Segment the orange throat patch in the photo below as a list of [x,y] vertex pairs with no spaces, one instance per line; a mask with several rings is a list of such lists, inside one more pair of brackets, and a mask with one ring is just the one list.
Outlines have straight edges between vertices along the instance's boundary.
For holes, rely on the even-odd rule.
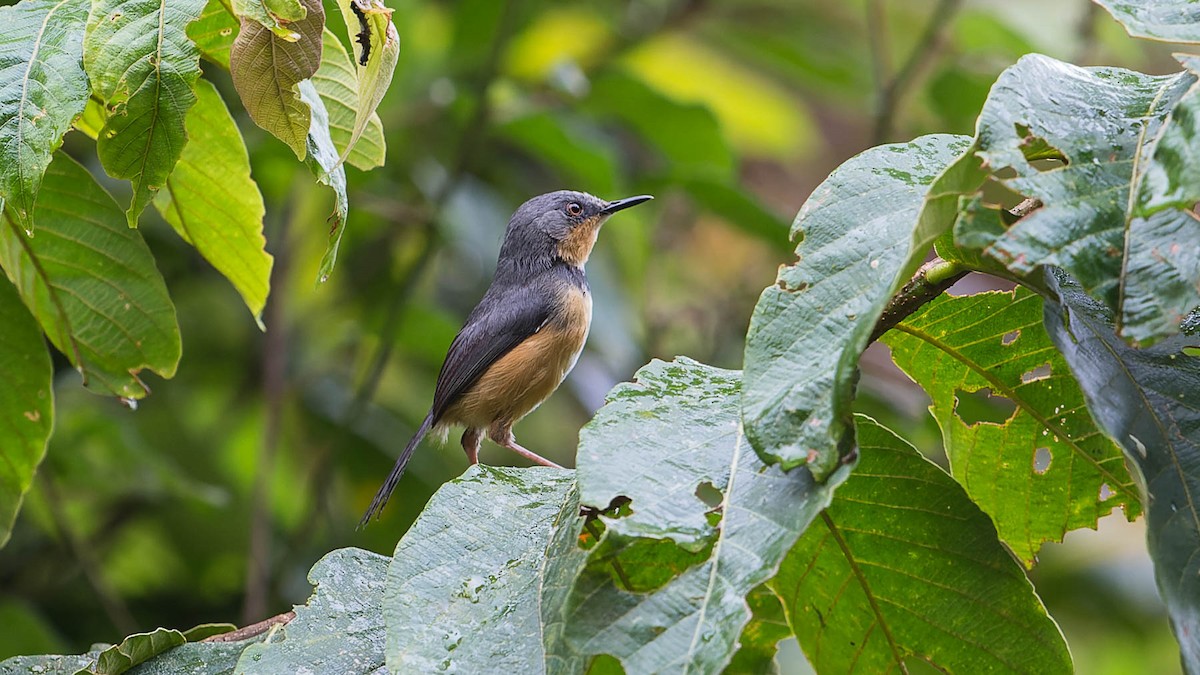
[[570,264],[581,267],[586,263],[597,240],[598,233],[605,219],[603,215],[597,215],[576,225],[571,231],[558,245],[558,253],[560,258]]

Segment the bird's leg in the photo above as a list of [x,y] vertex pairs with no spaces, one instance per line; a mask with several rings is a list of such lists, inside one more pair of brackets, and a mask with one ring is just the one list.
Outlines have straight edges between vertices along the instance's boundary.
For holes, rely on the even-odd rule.
[[493,426],[489,431],[489,438],[494,442],[503,447],[508,449],[529,460],[542,465],[555,468],[565,468],[560,465],[537,454],[525,448],[517,443],[510,427]]
[[461,442],[468,459],[469,464],[473,465],[478,464],[478,455],[482,440],[483,434],[480,428],[467,427],[462,436]]

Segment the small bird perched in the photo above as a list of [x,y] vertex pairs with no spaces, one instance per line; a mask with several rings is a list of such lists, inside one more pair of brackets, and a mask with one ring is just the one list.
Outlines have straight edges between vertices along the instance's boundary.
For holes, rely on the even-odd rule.
[[536,463],[554,467],[560,466],[519,445],[512,432],[513,425],[543,402],[557,388],[575,364],[589,332],[592,304],[584,268],[603,223],[614,213],[652,199],[648,194],[609,202],[586,193],[564,190],[533,197],[517,209],[507,226],[492,283],[451,344],[437,380],[432,407],[403,451],[360,522],[360,527],[379,514],[395,488],[415,448],[429,431],[442,432],[453,424],[465,427],[461,441],[470,464],[478,463],[478,452],[485,432],[492,441]]

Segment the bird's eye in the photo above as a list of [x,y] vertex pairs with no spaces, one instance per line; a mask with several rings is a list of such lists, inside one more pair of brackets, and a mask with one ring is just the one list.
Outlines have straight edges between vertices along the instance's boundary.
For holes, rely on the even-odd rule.
[[578,203],[573,202],[568,204],[566,208],[568,214],[572,216],[578,216],[582,214],[583,210],[582,206]]

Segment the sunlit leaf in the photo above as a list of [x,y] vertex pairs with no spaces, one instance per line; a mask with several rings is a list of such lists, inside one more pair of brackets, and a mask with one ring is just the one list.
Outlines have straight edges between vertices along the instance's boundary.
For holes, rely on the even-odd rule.
[[732,657],[737,640],[752,617],[746,596],[773,575],[779,562],[849,470],[847,466],[819,485],[804,468],[790,473],[763,464],[744,439],[740,417],[740,372],[717,369],[682,358],[668,364],[656,361],[638,371],[632,384],[619,385],[593,420],[582,430],[577,472],[582,505],[604,511],[616,502],[629,501],[616,515],[599,517],[606,528],[574,585],[567,607],[566,640],[572,651],[585,655],[609,654],[619,659],[627,672],[720,671]]
[[314,75],[320,65],[322,46],[322,34],[325,18],[321,3],[317,0],[304,0],[307,13],[306,18],[287,25],[300,36],[294,41],[283,39],[255,19],[243,18],[240,31],[231,48],[230,65],[234,85],[247,111],[255,123],[287,144],[299,159],[306,158],[311,119],[311,110],[301,99],[298,84]]
[[307,13],[313,9],[312,4],[303,0],[231,0],[231,6],[234,14],[268,29],[274,34],[285,41],[294,42],[305,39],[308,35],[304,29],[296,25],[310,18]]
[[49,338],[82,374],[87,387],[133,400],[145,396],[149,391],[137,375],[146,368],[164,377],[172,377],[180,357],[181,346],[175,311],[149,249],[137,231],[128,228],[119,208],[83,167],[59,153],[47,170],[37,204],[37,233],[29,237],[8,218],[0,229],[0,263]]
[[187,116],[187,129],[190,139],[174,171],[155,200],[155,206],[176,231],[233,284],[256,319],[260,318],[268,293],[272,258],[265,250],[263,231],[264,206],[258,187],[250,175],[249,159],[239,131],[215,88],[206,81],[199,81],[196,88],[197,102]]
[[1092,0],[1107,10],[1132,36],[1172,42],[1200,43],[1200,6],[1191,0]]
[[234,41],[239,31],[239,20],[227,7],[225,0],[209,0],[198,18],[187,25],[186,30],[187,35],[196,45],[203,57],[226,69],[230,69],[230,52]]
[[[1003,73],[992,90],[978,123],[977,153],[991,172],[1011,171],[1011,176],[995,179],[1024,196],[1038,198],[1044,205],[1006,229],[990,227],[997,219],[986,212],[962,219],[954,231],[958,245],[977,249],[1018,276],[1029,275],[1041,265],[1061,266],[1079,281],[1089,293],[1116,311],[1120,332],[1129,340],[1148,343],[1177,331],[1182,316],[1200,303],[1200,265],[1194,247],[1184,243],[1200,235],[1195,216],[1186,210],[1165,209],[1151,215],[1132,210],[1130,192],[1138,166],[1154,157],[1154,146],[1177,102],[1194,87],[1197,77],[1188,73],[1166,76],[1151,76],[1114,68],[1081,68],[1038,55],[1026,56]],[[1061,158],[1065,166],[1033,164],[1038,157]]]
[[[355,67],[348,52],[335,34],[327,28],[323,33],[323,48],[321,66],[311,79],[325,105],[329,118],[329,131],[335,147],[341,157],[351,144],[358,100],[358,81]],[[363,133],[353,145],[346,157],[347,163],[361,170],[366,171],[383,165],[386,157],[386,144],[382,126],[377,114],[372,114]]]
[[771,586],[781,597],[790,623],[813,667],[820,673],[864,673],[905,672],[921,661],[940,672],[1013,672],[1072,673],[1072,666],[1065,642],[1023,572],[999,542],[989,518],[976,507],[956,482],[905,442],[869,418],[858,417],[860,460],[853,474],[836,493],[830,506],[808,530],[788,555]]
[[93,92],[106,104],[109,114],[97,142],[97,152],[106,172],[111,176],[130,180],[134,192],[127,214],[129,226],[136,226],[140,214],[165,182],[186,144],[185,117],[195,100],[192,88],[200,74],[198,49],[186,35],[184,28],[204,10],[203,0],[96,0],[91,11],[84,47],[84,64]]
[[1200,358],[1190,349],[1200,344],[1195,336],[1177,335],[1149,348],[1132,349],[1114,334],[1111,314],[1064,274],[1054,271],[1046,273],[1051,292],[1058,299],[1045,301],[1045,329],[1072,369],[1097,424],[1120,445],[1145,491],[1149,552],[1154,561],[1159,590],[1166,602],[1181,649],[1186,672],[1200,672],[1200,570],[1200,390]]
[[[399,56],[400,46],[399,36],[391,20],[392,10],[386,7],[381,0],[337,0],[349,34],[353,36],[352,44],[357,74],[357,102],[352,133],[347,146],[352,148],[366,130],[391,82]],[[344,150],[341,155],[342,160],[347,158],[348,150]]]
[[[387,661],[389,672],[445,672],[582,673],[584,662],[577,656],[560,654],[562,622],[559,612],[573,574],[585,553],[576,544],[582,526],[573,472],[542,468],[518,469],[475,466],[437,492],[416,522],[399,543],[389,571],[383,610],[387,626]],[[479,514],[477,518],[461,519],[465,509]]]
[[853,430],[850,407],[858,359],[886,303],[916,268],[946,221],[930,220],[931,227],[918,220],[929,186],[968,145],[968,138],[933,134],[908,143],[875,147],[847,161],[813,192],[792,225],[793,238],[803,237],[796,250],[799,262],[780,270],[777,283],[763,291],[753,313],[747,338],[743,412],[747,437],[762,458],[789,468],[805,464],[822,479],[853,449]]
[[247,647],[238,661],[236,672],[245,675],[293,675],[304,672],[325,672],[343,675],[364,675],[377,672],[383,664],[385,636],[382,603],[387,572],[388,558],[361,549],[345,548],[330,552],[314,565],[307,579],[316,587],[307,603],[295,609],[296,617],[264,641]]
[[5,26],[0,36],[0,195],[18,226],[30,232],[33,228],[34,205],[44,172],[73,118],[82,111],[88,98],[88,81],[81,64],[84,37],[90,3],[86,0],[25,0],[14,5],[0,8],[0,25]]
[[307,151],[306,164],[319,182],[328,186],[334,190],[335,201],[334,210],[329,219],[328,243],[318,271],[318,281],[322,283],[327,281],[335,265],[348,214],[348,205],[345,170],[330,134],[329,118],[321,98],[312,82],[305,80],[298,85],[301,98],[311,111],[311,127],[306,137]]
[[[1095,528],[1098,519],[1120,505],[1136,514],[1141,505],[1137,491],[1126,470],[1119,449],[1095,427],[1073,376],[1042,328],[1042,299],[1022,288],[1014,292],[989,292],[967,297],[940,296],[884,336],[897,365],[926,390],[932,400],[931,411],[940,426],[952,473],[977,505],[992,518],[1001,537],[1021,560],[1030,566],[1043,541],[1060,541],[1067,531],[1082,527]],[[1006,406],[992,419],[970,417],[959,408],[971,403],[972,396],[989,396]]]
[[0,363],[0,416],[0,533],[0,548],[7,542],[25,494],[31,486],[36,469],[45,455],[46,447],[53,425],[54,403],[52,383],[53,370],[49,355],[39,327],[22,302],[15,288],[5,279],[0,279]]

